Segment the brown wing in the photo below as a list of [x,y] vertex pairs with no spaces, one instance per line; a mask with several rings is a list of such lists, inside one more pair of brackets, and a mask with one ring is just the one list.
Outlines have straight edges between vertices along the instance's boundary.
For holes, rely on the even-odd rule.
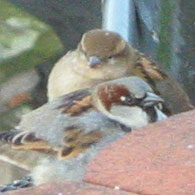
[[57,106],[56,109],[60,109],[64,112],[62,113],[66,113],[72,116],[75,116],[83,112],[92,107],[91,102],[91,94],[90,90],[86,89],[82,89],[73,92],[67,95],[65,95],[57,99],[59,100],[56,100],[60,102],[60,105]]
[[87,133],[82,130],[74,129],[70,129],[70,130],[65,132],[64,143],[65,143],[64,146],[59,148],[58,151],[58,158],[63,160],[65,159],[74,157],[78,155],[82,152],[87,149],[92,145],[99,141],[103,136],[102,132],[98,131],[99,130],[90,132]]
[[13,149],[28,150],[38,151],[49,154],[54,152],[52,148],[49,144],[48,142],[38,138],[32,133],[27,131],[11,130],[9,131],[8,131],[0,133],[0,141],[11,145]]
[[139,56],[134,68],[134,74],[143,78],[153,87],[154,91],[158,94],[165,100],[166,114],[170,115],[171,114],[175,114],[193,109],[194,108],[191,103],[188,96],[179,84],[179,83],[170,77],[153,62],[151,60],[144,56],[144,54],[138,52],[138,56]]
[[138,51],[137,50],[138,58],[134,67],[135,69],[136,74],[145,79],[149,82],[149,83],[154,84],[154,82],[153,80],[161,81],[167,78],[166,72],[165,74],[154,62],[153,62],[143,54]]
[[[40,108],[38,113],[38,115],[33,114],[29,114],[25,117],[23,119],[22,127],[24,131],[20,130],[13,130],[5,132],[0,133],[0,140],[11,145],[13,149],[26,150],[31,150],[52,155],[57,155],[61,159],[66,159],[70,157],[73,157],[77,155],[82,151],[88,148],[92,144],[98,141],[102,136],[98,131],[86,132],[82,130],[77,127],[68,127],[64,129],[64,141],[62,145],[56,146],[51,145],[47,140],[41,139],[38,137],[36,137],[36,131],[40,131],[38,130],[38,124],[35,132],[28,129],[24,129],[30,127],[28,126],[34,124],[39,121],[40,115]],[[91,94],[89,90],[83,89],[84,90],[79,90],[63,96],[59,98],[53,102],[48,103],[48,106],[52,104],[53,106],[47,107],[47,104],[41,112],[51,111],[48,109],[54,109],[61,110],[63,114],[67,114],[73,118],[79,114],[85,113],[86,109],[92,109],[91,98]],[[29,122],[27,120],[35,120],[35,123]],[[36,110],[32,112],[36,114]],[[52,117],[56,117],[53,114]],[[48,118],[44,118],[45,121]]]
[[12,147],[13,149],[20,150],[30,150],[39,152],[50,155],[58,156],[59,159],[63,160],[74,157],[78,155],[83,151],[90,147],[93,143],[94,144],[99,141],[102,137],[103,136],[101,132],[97,131],[96,131],[85,133],[82,130],[74,128],[69,128],[64,131],[64,143],[63,145],[58,147],[54,147],[51,145],[46,141],[38,138],[32,133],[23,131],[13,130],[0,133],[0,141],[2,142],[9,143]]

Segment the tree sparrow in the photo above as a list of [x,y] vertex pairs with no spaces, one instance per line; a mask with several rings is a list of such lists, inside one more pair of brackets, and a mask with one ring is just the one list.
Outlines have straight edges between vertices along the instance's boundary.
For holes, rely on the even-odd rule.
[[[166,118],[166,116],[161,110],[161,104],[163,104],[163,99],[156,95],[148,84],[140,78],[132,76],[102,83],[90,89],[81,89],[55,99],[35,110],[23,116],[19,126],[14,130],[0,133],[0,137],[1,145],[11,145],[13,149],[32,151],[43,153],[45,156],[34,160],[37,164],[33,169],[32,173],[33,183],[37,185],[42,183],[55,182],[62,180],[81,180],[84,174],[85,165],[92,159],[99,150],[107,144],[123,135],[130,130],[140,128],[150,123]],[[30,159],[32,165],[32,159],[26,158],[23,163],[27,167]],[[13,162],[14,157],[13,152],[11,157]],[[0,155],[3,156],[3,150]],[[16,153],[23,151],[14,151]]]
[[77,49],[69,52],[58,61],[54,66],[49,76],[48,83],[48,99],[50,101],[60,96],[76,90],[93,86],[104,81],[115,79],[122,77],[134,75],[142,78],[151,85],[155,92],[157,92],[165,101],[167,109],[172,114],[189,110],[193,108],[187,95],[179,85],[179,84],[163,72],[156,64],[152,62],[141,53],[132,47],[116,33],[99,29],[95,29],[87,32],[83,35],[81,41],[78,45]]

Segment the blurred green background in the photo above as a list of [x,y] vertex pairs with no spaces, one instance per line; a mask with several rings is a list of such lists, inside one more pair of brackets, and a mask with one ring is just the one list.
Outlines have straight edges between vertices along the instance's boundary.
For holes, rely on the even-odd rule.
[[[17,83],[17,77],[14,81],[13,85],[17,85],[13,89],[8,85],[9,81],[18,76],[18,80],[25,75],[23,72],[27,72],[31,71],[38,65],[52,58],[58,54],[63,50],[63,46],[59,39],[50,26],[42,22],[37,18],[8,2],[4,0],[0,0],[0,88],[1,92],[0,101],[0,130],[5,130],[13,127],[19,120],[21,115],[29,111],[35,106],[30,105],[30,100],[24,101],[26,104],[17,105],[10,108],[8,105],[11,100],[14,96],[24,92],[30,92],[37,83],[39,79],[35,81],[32,79],[35,85],[30,89],[25,89],[25,86],[22,92],[19,89],[17,93],[17,88],[20,88],[20,82]],[[8,94],[13,91],[13,96]],[[29,83],[21,83],[25,85]],[[8,95],[5,94],[7,91]]]
[[21,9],[4,0],[0,0],[0,62],[1,73],[0,77],[1,81],[5,81],[15,74],[22,71],[26,71],[33,68],[38,64],[49,59],[57,54],[62,50],[63,46],[57,36],[50,27],[39,20],[31,15],[25,12]]

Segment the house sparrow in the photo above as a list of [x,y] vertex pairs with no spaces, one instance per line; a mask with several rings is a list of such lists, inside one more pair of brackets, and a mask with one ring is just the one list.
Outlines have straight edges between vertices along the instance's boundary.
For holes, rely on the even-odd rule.
[[[33,179],[33,184],[38,185],[42,183],[55,182],[63,180],[81,180],[84,174],[85,165],[89,162],[102,147],[133,129],[140,128],[150,123],[163,119],[167,117],[161,110],[163,99],[156,95],[148,84],[140,78],[133,76],[105,82],[89,89],[81,89],[60,97],[23,116],[19,126],[14,130],[0,133],[0,141],[2,145],[11,145],[13,149],[31,151],[43,153],[44,157],[39,158],[36,166],[34,167],[31,175]],[[14,157],[13,153],[11,157],[13,162]],[[25,164],[29,159],[26,158],[24,163]],[[31,164],[33,160],[30,158]],[[2,150],[1,155],[4,155]]]
[[50,101],[60,96],[76,90],[93,86],[104,81],[115,79],[122,77],[134,75],[142,78],[151,85],[155,92],[159,94],[165,101],[167,113],[174,114],[192,109],[193,108],[187,95],[179,85],[179,84],[162,71],[157,65],[138,51],[130,46],[121,36],[116,33],[104,30],[96,29],[87,32],[83,35],[81,41],[78,45],[77,49],[69,52],[58,61],[54,66],[49,76],[48,83],[48,99]]

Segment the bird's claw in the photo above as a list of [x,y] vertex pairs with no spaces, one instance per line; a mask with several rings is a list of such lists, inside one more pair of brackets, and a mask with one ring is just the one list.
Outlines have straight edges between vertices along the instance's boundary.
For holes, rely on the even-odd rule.
[[20,180],[16,180],[11,183],[4,186],[0,187],[0,192],[3,192],[10,191],[22,188],[24,188],[32,186],[32,178],[29,176],[28,176],[24,177],[24,178]]

